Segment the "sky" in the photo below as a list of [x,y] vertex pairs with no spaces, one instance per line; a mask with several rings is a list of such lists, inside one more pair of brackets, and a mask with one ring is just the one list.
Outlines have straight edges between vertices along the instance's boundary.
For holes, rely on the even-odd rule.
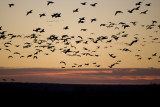
[[[26,76],[26,79],[19,79],[19,81],[28,81],[30,76],[31,81],[36,75],[37,79],[32,81],[39,81],[39,77],[43,78],[44,73],[49,69],[54,70],[49,77],[49,73],[45,75],[43,82],[48,82],[55,73],[55,69],[64,75],[57,75],[62,76],[60,80],[58,79],[51,80],[53,82],[61,82],[70,76],[71,80],[74,80],[75,72],[78,77],[77,82],[86,81],[88,75],[86,72],[90,71],[88,78],[90,80],[89,83],[104,83],[108,81],[107,83],[118,83],[118,80],[121,83],[133,83],[131,82],[125,82],[133,80],[135,84],[139,80],[143,80],[142,83],[148,83],[148,81],[154,80],[159,81],[159,76],[152,75],[148,78],[142,69],[151,71],[153,67],[158,71],[160,67],[160,49],[159,51],[160,43],[160,16],[159,12],[160,8],[160,0],[53,0],[54,3],[47,5],[47,0],[0,0],[0,43],[0,78],[12,78],[12,76],[18,78]],[[144,78],[138,77],[139,73],[135,71],[136,76],[125,70],[135,69],[143,74]],[[115,80],[116,77],[114,70],[117,69],[122,79]],[[8,71],[12,72],[13,69],[13,74],[8,77],[5,75],[4,71]],[[60,17],[51,17],[57,13],[61,13]],[[15,70],[15,69],[23,74],[20,76]],[[128,76],[123,76],[123,69]],[[33,76],[26,74],[28,72],[32,72]],[[103,70],[108,73],[104,74],[100,71]],[[120,11],[123,13],[118,13],[115,15],[116,11]],[[83,74],[77,70],[84,70]],[[26,15],[31,9],[32,13]],[[23,69],[27,69],[27,71],[22,73]],[[95,7],[90,5],[97,3]],[[15,4],[9,8],[9,4]],[[57,37],[57,39],[51,38],[52,36]],[[77,9],[78,9],[78,12],[72,12]],[[40,17],[44,12],[45,16]],[[87,5],[82,5],[85,1]],[[128,12],[134,9],[132,13]],[[137,4],[138,2],[142,2],[141,4]],[[136,10],[137,6],[140,10]],[[150,3],[150,6],[145,5]],[[68,27],[68,30],[63,28]],[[95,76],[96,78],[89,78]],[[92,22],[93,19],[97,20]],[[114,75],[107,75],[106,74],[112,74]],[[84,20],[80,20],[83,18],[84,16]],[[35,30],[39,28],[37,32]],[[87,31],[83,31],[84,28]],[[63,76],[66,74],[67,77]],[[39,32],[44,30],[44,32]],[[41,71],[43,69],[43,74]],[[153,69],[153,74],[155,73]]]

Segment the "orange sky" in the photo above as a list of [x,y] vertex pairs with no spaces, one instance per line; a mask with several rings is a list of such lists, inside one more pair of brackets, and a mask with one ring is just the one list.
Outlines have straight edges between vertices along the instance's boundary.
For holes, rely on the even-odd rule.
[[[6,0],[1,0],[0,3],[0,26],[2,26],[2,30],[0,32],[7,31],[5,35],[11,34],[20,35],[23,37],[17,37],[11,40],[9,36],[5,39],[0,39],[0,56],[1,58],[0,65],[2,67],[19,68],[33,68],[37,67],[44,68],[60,68],[65,65],[59,63],[62,61],[66,62],[68,64],[64,68],[72,68],[76,62],[77,66],[75,67],[79,69],[78,65],[82,65],[82,68],[98,68],[97,66],[100,65],[99,69],[100,68],[106,68],[120,60],[119,64],[115,64],[114,68],[146,68],[151,67],[160,68],[159,34],[158,24],[160,26],[159,13],[159,8],[160,0],[144,0],[140,6],[140,10],[135,10],[132,14],[127,11],[137,7],[139,7],[135,5],[142,0],[100,0],[89,0],[85,6],[80,4],[85,0],[54,0],[55,3],[47,6],[47,1],[41,0],[12,0],[14,1]],[[60,40],[63,35],[74,36],[74,38],[67,41],[71,44],[65,45],[62,40],[58,41],[60,43],[48,41],[41,44],[33,43],[33,39],[25,38],[33,33],[37,35],[42,35],[38,37],[38,41],[42,40],[46,40],[51,35],[56,35]],[[36,46],[46,45],[50,42],[56,51],[52,52],[51,53],[50,49],[44,48],[37,48]],[[95,39],[102,36],[109,38],[106,40],[100,41],[96,44],[88,38],[92,38]],[[53,18],[50,16],[54,13],[61,13],[62,17],[58,18]],[[39,27],[46,30],[42,33],[34,32],[33,30]],[[37,60],[32,58],[37,51],[36,49],[40,49],[44,51],[38,54],[37,55]],[[146,30],[147,26],[151,25],[153,20],[158,22],[154,24],[152,29]],[[123,22],[131,27],[125,29],[118,23]],[[85,23],[78,24],[78,20],[83,17],[86,17]],[[126,45],[135,40],[135,37],[138,38],[138,42],[130,46]],[[74,42],[81,39],[77,36],[81,36],[83,39],[82,43],[77,44]],[[71,49],[72,52],[68,54],[64,54],[63,51],[66,49]],[[24,49],[23,46],[26,46],[26,42],[31,43],[31,47]],[[115,35],[119,37],[119,40],[113,40],[112,35]],[[123,11],[123,13],[115,15],[116,10]],[[13,7],[9,8],[8,4],[12,3],[16,4]],[[77,9],[79,7],[79,12],[73,14],[73,10]],[[41,18],[38,15],[43,13],[47,15]],[[98,20],[92,23],[91,24],[90,20],[94,18]],[[128,52],[123,51],[124,47],[132,51]],[[30,10],[34,11],[26,17],[26,14]],[[148,10],[148,14],[139,14],[146,10]],[[112,58],[108,55],[111,54],[117,56],[116,58]],[[89,4],[95,4],[93,3],[98,3],[95,8]],[[135,26],[130,23],[134,21],[138,24]],[[7,47],[3,44],[8,43],[13,43]],[[89,53],[93,56],[85,55],[82,53]],[[112,23],[114,23],[113,27],[107,28]],[[62,29],[66,26],[70,28],[67,30]],[[28,54],[33,56],[31,58],[27,58]],[[70,56],[79,51],[76,55],[78,56]],[[104,26],[100,27],[101,24],[106,24],[105,28]],[[151,56],[155,53],[157,53],[156,57]],[[89,63],[89,66],[85,66],[84,67],[85,63]],[[81,29],[87,29],[87,31],[81,31]],[[18,55],[13,53],[16,52],[21,53]],[[150,56],[153,60],[147,60]],[[13,58],[8,59],[8,56],[12,56]],[[145,5],[151,3],[151,6],[147,6]],[[122,37],[122,35],[127,35],[127,37]],[[84,44],[87,40],[89,44]],[[97,61],[97,65],[92,64]],[[106,42],[112,40],[112,43]],[[6,49],[12,50],[10,52],[6,50]],[[140,55],[140,57],[134,56],[136,55]],[[24,58],[20,58],[20,56],[24,56]],[[84,50],[85,47],[89,50]],[[20,45],[19,48],[15,46]]]

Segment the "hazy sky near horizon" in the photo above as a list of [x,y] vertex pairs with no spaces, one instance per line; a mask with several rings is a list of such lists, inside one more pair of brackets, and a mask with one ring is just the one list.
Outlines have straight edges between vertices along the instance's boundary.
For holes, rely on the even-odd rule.
[[69,84],[134,84],[138,85],[143,84],[149,84],[153,83],[160,84],[160,73],[159,71],[160,69],[135,69],[124,69],[126,68],[118,69],[93,69],[59,69],[31,68],[12,69],[0,68],[0,82],[23,82],[40,83],[59,83],[64,84],[62,83]]
[[[160,16],[159,12],[160,8],[160,0],[53,0],[55,3],[51,4],[47,6],[47,0],[0,0],[0,27],[2,27],[1,33],[5,31],[6,39],[0,38],[0,67],[11,68],[59,68],[63,67],[68,68],[109,68],[110,65],[114,64],[113,68],[150,68],[148,67],[160,68],[160,28],[158,27],[160,24]],[[52,35],[58,36],[59,41],[54,41],[48,40],[46,39]],[[132,14],[127,11],[140,6],[135,4],[142,1],[142,3],[139,10],[134,10]],[[62,39],[62,35],[68,35],[68,39],[73,36],[75,38],[69,39],[65,43]],[[45,29],[45,33],[40,33],[32,30],[38,28]],[[52,18],[51,15],[55,13],[61,13],[61,17],[56,18]],[[36,38],[37,42],[34,42],[35,38],[25,38],[30,35],[34,34],[38,36],[38,38]],[[85,23],[78,23],[79,18],[85,17]],[[96,43],[93,42],[99,39],[97,37],[106,37],[108,39],[100,40]],[[124,28],[120,23],[122,22],[131,27]],[[135,40],[139,41],[130,46],[128,45]],[[16,35],[16,38],[10,39],[12,35],[7,36],[10,34]],[[31,44],[29,48],[24,48],[24,46],[27,46],[27,42]],[[26,13],[31,10],[34,12],[26,16]],[[39,14],[43,13],[47,15],[40,18]],[[66,54],[63,52],[68,49],[72,51]],[[77,9],[79,7],[79,12],[73,13],[73,10]],[[124,13],[119,13],[115,16],[115,11],[121,11]],[[8,4],[13,3],[16,4],[10,8]],[[91,19],[93,19],[95,18],[98,20],[91,23]],[[42,40],[47,40],[39,45],[38,43]],[[117,58],[112,58],[109,54],[113,54]],[[43,47],[44,46],[49,46],[50,43],[53,48]],[[99,3],[94,7],[90,5],[95,3]],[[87,5],[81,5],[82,2],[87,2]],[[139,14],[145,11],[148,10],[146,14]],[[64,30],[64,29],[67,25],[70,29]],[[134,25],[130,22],[136,22],[136,25]],[[81,29],[87,29],[87,31],[81,31]],[[59,62],[64,61],[67,65]],[[151,3],[151,6],[147,6],[145,5]],[[118,39],[113,38],[114,34]],[[75,41],[80,41],[80,43],[75,43]],[[124,49],[128,49],[130,51],[124,51]],[[44,52],[38,52],[38,50],[42,50]],[[28,55],[32,55],[31,57],[27,58]],[[105,24],[105,26],[100,26],[101,24]],[[38,59],[34,59],[35,55]],[[154,24],[153,21],[158,21]],[[128,37],[123,37],[124,34]],[[86,40],[89,43],[85,44]],[[1,37],[4,34],[0,34]],[[22,37],[18,37],[19,34]],[[54,52],[50,51],[54,49]],[[18,52],[19,54],[14,53]],[[66,43],[70,43],[67,45]],[[79,38],[82,37],[83,39]],[[9,49],[10,51],[6,50]],[[7,57],[12,56],[9,58]],[[21,58],[19,57],[24,56]]]

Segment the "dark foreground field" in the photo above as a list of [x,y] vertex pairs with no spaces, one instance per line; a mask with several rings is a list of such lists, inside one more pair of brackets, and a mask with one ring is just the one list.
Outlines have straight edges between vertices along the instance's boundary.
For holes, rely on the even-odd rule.
[[47,101],[60,102],[77,102],[75,101],[82,102],[90,102],[103,101],[101,102],[108,101],[119,101],[123,102],[130,101],[134,101],[132,102],[144,100],[149,101],[159,99],[160,95],[160,85],[89,85],[61,84],[55,84],[35,83],[9,83],[5,82],[7,83],[0,83],[0,96],[4,101],[8,101],[17,100],[17,101],[22,100],[27,101],[34,100],[38,100],[39,102],[47,100]]

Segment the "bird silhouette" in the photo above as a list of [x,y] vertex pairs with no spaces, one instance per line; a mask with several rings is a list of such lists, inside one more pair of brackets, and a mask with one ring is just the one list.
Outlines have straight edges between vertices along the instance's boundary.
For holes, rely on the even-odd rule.
[[84,2],[80,4],[85,5],[88,4],[86,3],[88,2]]
[[100,67],[102,65],[95,65],[96,67]]
[[140,6],[139,6],[135,8],[133,9],[135,10],[139,10],[140,8]]
[[88,66],[89,66],[89,63],[86,63],[83,65]]
[[114,56],[114,54],[109,54],[110,57],[115,58],[118,56]]
[[10,52],[12,51],[9,49],[4,49],[6,50]]
[[126,28],[131,26],[127,25],[123,25],[121,26],[124,27],[125,30]]
[[78,8],[74,10],[73,9],[73,13],[80,11],[79,10],[79,8]]
[[64,63],[62,64],[66,65],[66,62],[62,61],[59,63]]
[[91,19],[91,23],[95,21],[97,21],[97,19],[95,18],[93,19]]
[[10,8],[14,6],[16,4],[10,3],[12,4],[8,4]]
[[9,79],[13,82],[15,82],[15,79]]
[[38,32],[42,33],[46,31],[43,29],[40,31]]
[[62,29],[66,30],[69,29],[69,26],[66,26]]
[[149,57],[148,60],[151,60],[153,58]]
[[81,29],[81,31],[87,31],[87,29]]
[[13,56],[8,56],[8,59],[13,58]]
[[85,21],[85,17],[82,17],[81,19],[80,17],[78,23],[84,23]]
[[66,54],[73,51],[69,50],[71,49],[66,49],[62,51]]
[[137,22],[136,21],[134,22],[129,22],[132,23],[135,27],[137,23]]
[[113,68],[114,65],[115,67],[115,64],[111,64],[111,65],[107,67],[112,68]]
[[41,28],[37,28],[32,31],[38,32],[42,29]]
[[47,6],[50,6],[48,5],[55,3],[52,1],[47,1]]
[[147,6],[151,6],[152,3],[147,3],[149,4],[144,4]]
[[155,54],[152,54],[152,56],[157,56],[157,53],[153,53]]
[[18,52],[14,52],[14,54],[20,55],[20,53]]
[[5,82],[8,80],[6,79],[1,79]]
[[141,3],[143,2],[140,2],[136,3],[136,6],[143,4]]
[[8,31],[3,31],[1,32],[0,33],[2,35],[3,35]]
[[27,58],[32,57],[32,55],[28,55]]
[[102,26],[106,26],[106,24],[100,24],[100,28]]
[[132,41],[130,44],[127,45],[131,46],[135,43],[139,41],[137,40]]
[[148,10],[146,10],[140,13],[141,14],[147,14]]
[[27,12],[26,16],[32,13],[34,11],[32,10],[31,10]]
[[20,56],[20,58],[24,58],[24,56]]
[[94,3],[89,5],[93,6],[91,7],[95,7],[98,3]]
[[120,39],[119,38],[118,36],[114,35],[110,36],[116,40]]
[[40,15],[40,18],[44,16],[47,16],[45,15],[47,14],[43,13],[38,15]]
[[119,50],[126,51],[130,52],[132,51],[126,48],[122,49]]
[[152,22],[153,27],[155,23],[156,23],[158,22],[154,20]]
[[53,19],[55,17],[56,18],[61,17],[61,13],[55,13],[51,15]]
[[129,13],[134,13],[132,12],[136,9],[132,8],[134,9],[128,10]]
[[115,16],[119,13],[124,13],[121,11],[116,11]]
[[33,56],[33,59],[38,59],[38,57],[37,56]]

